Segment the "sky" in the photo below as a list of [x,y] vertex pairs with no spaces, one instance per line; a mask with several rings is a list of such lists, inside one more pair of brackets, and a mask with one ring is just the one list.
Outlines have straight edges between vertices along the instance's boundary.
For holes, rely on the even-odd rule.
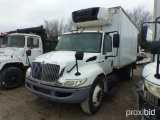
[[108,8],[111,7],[122,6],[124,10],[131,10],[136,7],[142,5],[152,13],[153,13],[154,0],[0,0],[0,33],[14,30],[23,28],[34,27],[38,26],[43,25],[45,20],[52,20],[56,19],[60,20],[63,19],[64,21],[68,21],[71,15],[72,11],[88,8],[93,7],[104,7]]

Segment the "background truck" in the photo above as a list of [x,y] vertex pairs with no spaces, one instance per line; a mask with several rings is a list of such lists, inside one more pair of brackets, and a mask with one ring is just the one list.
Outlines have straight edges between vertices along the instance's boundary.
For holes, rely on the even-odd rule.
[[[43,26],[39,26],[41,27],[36,27],[23,29],[19,29],[15,31],[13,31],[7,32],[6,45],[6,47],[4,48],[0,48],[0,86],[5,89],[12,89],[18,87],[24,83],[25,73],[26,70],[29,66],[31,61],[36,57],[43,54],[44,53],[50,51],[54,49],[54,46],[50,47],[54,42],[50,40],[46,40],[46,36],[45,29],[43,29]],[[27,52],[30,54],[27,58],[26,53]],[[49,46],[48,44],[49,42]]]
[[143,51],[143,49],[142,51],[139,45],[139,52],[137,54],[137,60],[136,64],[142,64],[151,62],[151,54]]
[[116,80],[117,75],[121,75],[128,79],[131,79],[133,75],[133,68],[135,68],[136,57],[137,53],[137,40],[138,30],[126,14],[124,10],[120,7],[109,8],[109,9],[98,7],[94,7],[96,8],[91,8],[79,10],[72,13],[72,20],[71,25],[74,27],[72,32],[66,33],[58,38],[59,42],[54,52],[51,52],[38,57],[33,61],[31,67],[27,70],[26,75],[26,88],[31,92],[37,96],[54,101],[66,103],[81,103],[82,108],[86,113],[93,114],[97,112],[101,107],[105,92],[106,93],[112,93],[116,90],[112,86]]
[[[141,117],[142,120],[159,120],[160,118],[160,0],[155,0],[154,7],[154,22],[148,22],[146,23],[154,24],[153,35],[153,41],[150,46],[151,46],[151,53],[153,54],[154,58],[154,62],[150,63],[145,66],[143,70],[142,75],[144,79],[142,83],[142,88],[139,95],[139,106],[141,111],[143,111],[143,113]],[[142,27],[142,33],[141,37],[142,43],[145,42],[146,42],[147,28],[145,22]],[[148,112],[151,111],[153,112]]]

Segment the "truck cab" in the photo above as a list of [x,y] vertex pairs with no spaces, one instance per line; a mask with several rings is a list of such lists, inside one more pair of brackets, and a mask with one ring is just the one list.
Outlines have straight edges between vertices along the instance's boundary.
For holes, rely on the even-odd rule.
[[7,32],[7,36],[5,40],[6,44],[2,47],[4,48],[0,48],[0,78],[1,76],[0,83],[0,87],[4,88],[5,89],[11,89],[16,88],[22,85],[23,82],[24,84],[24,79],[26,70],[30,65],[30,64],[34,59],[36,57],[43,54],[44,53],[52,51],[55,47],[57,43],[55,40],[51,39],[47,39],[47,33],[43,26],[39,26],[37,27],[26,28],[22,29],[18,29],[14,31]]
[[[110,46],[110,49],[107,49],[105,45],[109,37],[105,36],[104,32],[91,31],[93,32],[75,32],[65,34],[59,37],[59,41],[57,46],[54,52],[48,53],[38,57],[33,61],[31,67],[27,70],[26,77],[26,86],[28,90],[37,95],[44,98],[55,101],[71,103],[81,103],[82,109],[86,112],[90,114],[96,113],[102,103],[103,98],[104,96],[104,92],[108,92],[108,87],[106,83],[106,75],[113,72],[113,64],[111,59],[108,59],[110,50],[112,47]],[[87,99],[90,93],[92,90],[93,100],[93,104],[96,109],[87,110],[85,103],[89,101]],[[105,40],[102,38],[106,37]],[[108,46],[111,45],[112,44],[108,44]]]
[[[7,40],[6,47],[2,48],[0,48],[0,72],[1,78],[0,83],[1,81],[1,86],[6,89],[11,89],[21,85],[23,82],[25,70],[27,69],[31,61],[36,57],[42,54],[43,54],[42,42],[40,36],[36,35],[19,33],[12,33],[7,36]],[[31,54],[27,57],[26,52],[29,51],[30,51]]]

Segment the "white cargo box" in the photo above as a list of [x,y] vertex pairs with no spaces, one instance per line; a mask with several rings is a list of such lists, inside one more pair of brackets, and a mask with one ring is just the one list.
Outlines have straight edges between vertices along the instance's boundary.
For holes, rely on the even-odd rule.
[[[113,58],[113,63],[115,68],[120,68],[132,63],[136,61],[137,57],[137,44],[138,36],[139,32],[137,28],[133,23],[129,17],[127,15],[123,9],[124,8],[118,7],[114,7],[116,8],[110,8],[113,14],[113,24],[114,25],[106,27],[108,26],[103,27],[103,31],[105,31],[107,32],[116,30],[119,31],[120,37],[120,46],[118,52],[118,56],[115,58]],[[114,52],[116,53],[116,48]]]

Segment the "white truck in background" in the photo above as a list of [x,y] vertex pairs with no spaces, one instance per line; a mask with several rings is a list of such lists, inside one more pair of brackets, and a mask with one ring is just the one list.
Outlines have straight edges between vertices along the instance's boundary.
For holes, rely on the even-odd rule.
[[136,64],[142,64],[151,62],[151,54],[147,52],[143,52],[145,51],[140,49],[142,48],[139,46],[139,52],[137,54],[137,59]]
[[[144,79],[143,80],[141,90],[139,96],[139,107],[142,112],[141,120],[160,120],[160,0],[154,0],[154,22],[146,22],[147,24],[149,23],[154,24],[153,35],[153,40],[154,40],[151,44],[151,53],[152,53],[154,57],[154,61],[146,65],[143,70],[142,75]],[[144,22],[142,29],[142,34],[141,38],[142,42],[144,42],[146,41],[147,27],[144,25],[146,25]]]
[[115,91],[113,87],[113,83],[117,80],[117,76],[120,75],[128,79],[131,79],[133,75],[133,68],[135,68],[137,51],[137,42],[138,30],[126,14],[122,7],[115,7],[107,9],[99,7],[94,7],[96,8],[91,8],[79,10],[72,13],[72,20],[71,24],[77,29],[70,32],[64,34],[58,38],[59,41],[55,51],[40,56],[33,60],[31,67],[27,70],[26,75],[26,88],[31,92],[37,96],[54,101],[65,103],[81,103],[81,107],[83,111],[89,114],[94,114],[100,109],[105,93],[111,93]]
[[[45,28],[44,30],[42,26],[38,27],[36,27],[21,29],[19,29],[15,31],[10,31],[6,36],[6,40],[5,38],[6,44],[4,48],[0,48],[0,87],[4,88],[5,89],[11,89],[16,88],[22,85],[23,82],[24,84],[25,78],[25,73],[30,64],[31,61],[36,57],[43,54],[44,53],[49,51],[44,51],[49,48],[46,43],[48,42],[45,38]],[[27,52],[29,56],[27,58],[26,52]],[[50,41],[49,44],[51,43]]]

